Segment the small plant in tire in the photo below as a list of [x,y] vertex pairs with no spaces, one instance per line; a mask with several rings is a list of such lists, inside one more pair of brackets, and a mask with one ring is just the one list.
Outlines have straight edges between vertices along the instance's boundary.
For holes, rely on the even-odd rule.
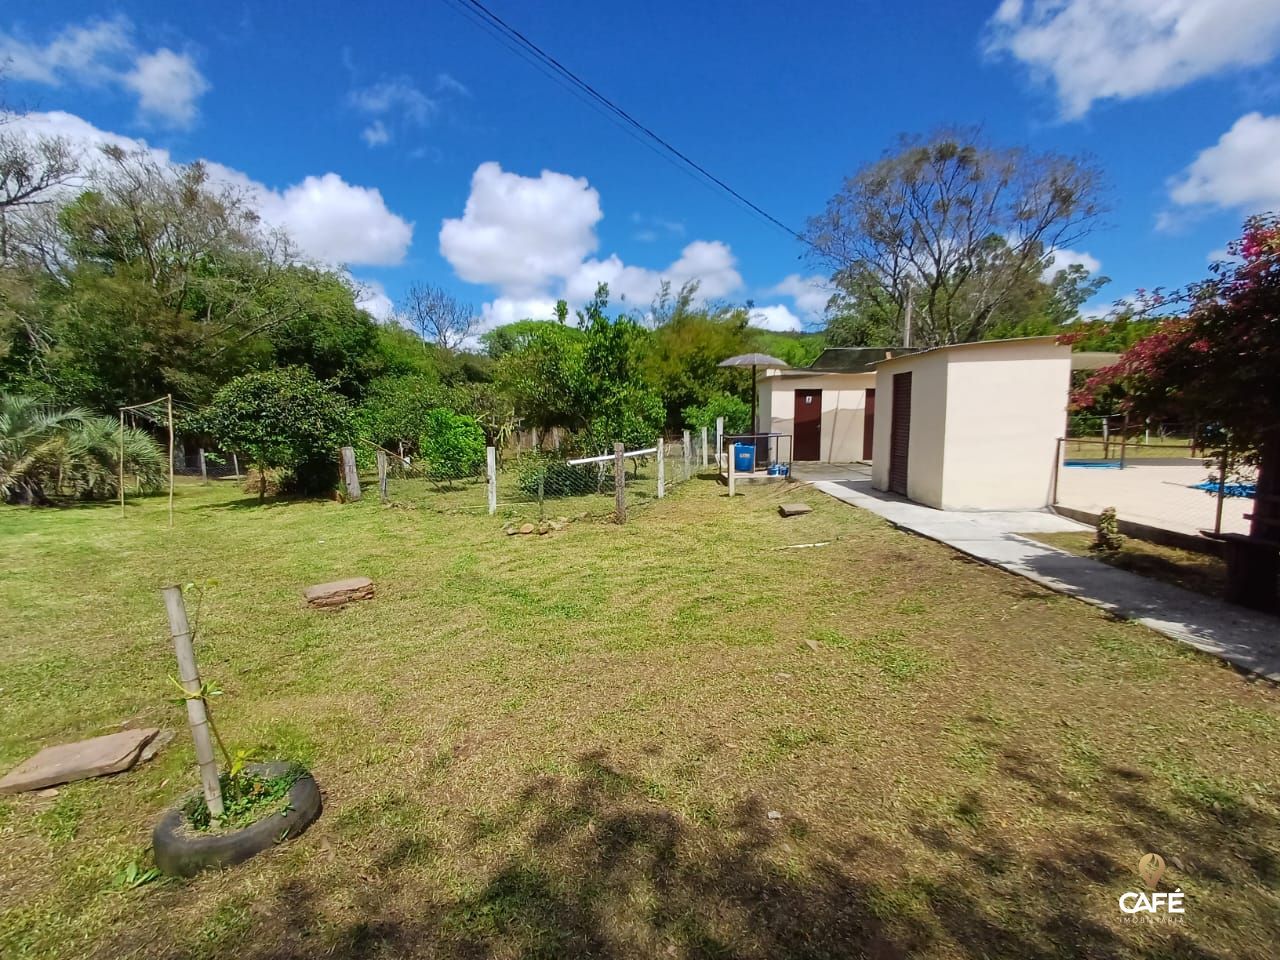
[[[152,832],[157,867],[169,875],[190,876],[206,868],[231,866],[303,832],[321,813],[321,799],[317,782],[303,766],[288,760],[254,764],[246,750],[231,755],[214,725],[207,701],[222,692],[214,685],[201,681],[196,663],[194,643],[204,592],[192,584],[162,588],[178,666],[178,677],[170,678],[181,694],[177,702],[185,705],[201,781],[201,790],[189,795],[168,811]],[[197,598],[195,622],[187,617],[185,597],[193,593]],[[226,766],[219,772],[214,742]]]

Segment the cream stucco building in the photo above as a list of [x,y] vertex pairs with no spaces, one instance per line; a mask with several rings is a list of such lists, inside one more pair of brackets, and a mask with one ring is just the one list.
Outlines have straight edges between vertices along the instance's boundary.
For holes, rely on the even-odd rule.
[[932,349],[875,362],[875,405],[872,451],[872,485],[936,508],[965,510],[1040,509],[1051,503],[1058,444],[1065,427],[1072,366],[1071,349],[1052,337],[976,342]]
[[757,430],[793,436],[792,461],[849,462],[871,460],[874,425],[876,376],[873,363],[903,352],[898,348],[828,348],[809,368],[765,369],[757,377],[758,400]]

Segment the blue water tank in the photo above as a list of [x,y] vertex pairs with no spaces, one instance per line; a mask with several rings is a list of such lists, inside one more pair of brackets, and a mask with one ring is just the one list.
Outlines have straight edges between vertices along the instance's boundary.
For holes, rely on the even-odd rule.
[[755,463],[755,450],[753,445],[742,443],[735,443],[734,448],[735,471],[740,473],[745,472],[753,472]]

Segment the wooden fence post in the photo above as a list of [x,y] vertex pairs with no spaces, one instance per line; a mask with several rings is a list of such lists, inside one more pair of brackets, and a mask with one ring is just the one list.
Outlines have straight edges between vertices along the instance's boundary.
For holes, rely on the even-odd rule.
[[232,452],[233,468],[235,479],[239,480],[241,476],[238,461],[238,455]]
[[203,484],[208,484],[208,477],[205,452],[202,446],[198,450],[198,462]]
[[492,446],[486,446],[486,465],[488,508],[489,515],[495,514],[497,507],[496,448]]
[[701,455],[701,465],[704,469],[709,465],[708,452],[708,429],[705,425],[701,431],[702,448]]
[[615,442],[614,467],[615,501],[615,516],[617,524],[624,524],[626,519],[625,476],[625,447],[623,443]]
[[343,446],[341,450],[341,455],[343,475],[348,501],[358,501],[361,497],[361,490],[356,465],[354,449],[350,446]]
[[665,495],[665,442],[663,437],[659,436],[657,440],[657,498],[662,499]]
[[722,452],[724,428],[724,417],[717,417],[716,422],[716,462],[718,467],[720,464],[720,457]]
[[733,451],[728,451],[726,457],[726,463],[728,487],[728,496],[732,498],[735,494],[735,467]]
[[376,453],[378,476],[378,481],[380,500],[385,503],[388,499],[388,461],[386,451],[379,449]]
[[692,474],[692,444],[691,431],[687,429],[683,431],[682,440],[683,470],[683,475],[682,479],[688,480]]
[[216,824],[224,815],[223,801],[205,701],[200,694],[202,688],[194,653],[191,634],[180,585],[165,586],[161,591],[165,606],[178,664],[178,679],[187,695],[186,704],[189,723],[202,782],[202,788],[211,819]]

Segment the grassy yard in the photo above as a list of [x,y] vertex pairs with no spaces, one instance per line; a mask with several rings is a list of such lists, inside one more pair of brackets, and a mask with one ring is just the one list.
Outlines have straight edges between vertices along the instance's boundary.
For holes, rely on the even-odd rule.
[[[144,723],[183,728],[167,677],[174,669],[157,588],[167,582],[209,582],[198,649],[205,675],[227,691],[212,704],[230,745],[309,763],[325,791],[326,812],[305,836],[228,872],[126,888],[119,871],[147,863],[150,826],[196,782],[186,737],[128,775],[64,786],[55,798],[0,797],[0,955],[7,957],[780,957],[1274,957],[1280,929],[1280,696],[1153,633],[974,562],[806,489],[753,489],[731,502],[715,482],[695,479],[618,527],[586,519],[545,537],[503,537],[500,517],[435,509],[429,492],[406,505],[255,502],[229,485],[181,487],[176,530],[166,530],[162,498],[130,509],[0,510],[0,766],[6,769],[42,745]],[[1161,888],[1187,894],[1182,924],[1125,924],[1116,898],[1143,887],[1134,866],[1150,850],[1171,863]],[[303,609],[302,586],[355,573],[374,577],[379,597],[335,613]],[[813,514],[783,521],[774,509],[781,498],[812,502]]]

